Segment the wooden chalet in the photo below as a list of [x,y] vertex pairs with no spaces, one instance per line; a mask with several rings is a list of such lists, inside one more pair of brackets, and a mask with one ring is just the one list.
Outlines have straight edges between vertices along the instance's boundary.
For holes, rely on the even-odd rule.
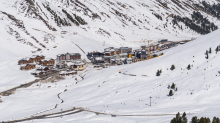
[[18,65],[21,65],[29,63],[27,62],[29,61],[23,59],[18,61]]
[[18,63],[19,65],[31,63],[38,62],[46,58],[44,57],[46,56],[34,56],[34,57],[27,59],[23,59],[18,61]]
[[22,65],[20,69],[23,70],[29,70],[37,68],[36,67],[36,65],[34,64],[27,64],[23,66]]
[[40,61],[39,60],[39,64],[43,66],[54,66],[55,62],[55,60],[53,59],[49,59],[51,60],[46,61],[48,60]]

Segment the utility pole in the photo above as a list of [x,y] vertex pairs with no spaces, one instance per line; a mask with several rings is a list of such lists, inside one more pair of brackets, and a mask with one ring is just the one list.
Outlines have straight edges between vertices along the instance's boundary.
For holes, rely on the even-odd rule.
[[151,105],[151,99],[152,97],[150,95],[150,107]]

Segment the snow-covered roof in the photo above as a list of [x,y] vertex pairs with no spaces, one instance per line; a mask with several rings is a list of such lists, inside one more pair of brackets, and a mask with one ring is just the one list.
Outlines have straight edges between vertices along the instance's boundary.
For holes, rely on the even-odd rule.
[[70,62],[65,63],[69,66],[74,65],[76,64],[72,62]]
[[39,66],[41,67],[37,67],[37,69],[45,69],[47,67],[43,66]]
[[23,64],[19,66],[24,67],[28,64]]
[[128,55],[128,53],[127,53],[122,53],[118,55],[123,56]]

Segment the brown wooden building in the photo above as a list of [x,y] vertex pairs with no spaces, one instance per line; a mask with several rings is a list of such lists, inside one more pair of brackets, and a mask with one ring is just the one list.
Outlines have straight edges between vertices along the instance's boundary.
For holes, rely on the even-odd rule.
[[24,70],[29,70],[37,68],[36,67],[36,65],[34,64],[26,64],[26,66],[21,66],[21,68],[19,69]]

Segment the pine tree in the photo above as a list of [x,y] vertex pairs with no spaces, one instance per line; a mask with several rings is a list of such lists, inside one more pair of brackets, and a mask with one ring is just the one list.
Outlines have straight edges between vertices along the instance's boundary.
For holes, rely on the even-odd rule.
[[186,113],[184,112],[182,116],[182,117],[186,117]]
[[162,70],[160,70],[160,73],[162,73]]
[[179,119],[180,118],[180,114],[179,111],[176,115],[176,119]]
[[220,121],[218,117],[213,117],[213,119],[212,123],[220,123]]
[[219,47],[217,45],[216,52],[220,51],[219,50]]
[[206,54],[208,54],[208,50],[206,50]]
[[174,89],[175,89],[175,85],[176,84],[172,83],[171,88]]
[[176,90],[177,92],[177,87]]
[[191,68],[190,63],[187,68],[189,71]]
[[[188,120],[186,116],[186,115],[185,111],[182,116],[182,119],[183,123],[187,123]],[[181,121],[180,123],[182,123]]]
[[171,121],[170,123],[177,123],[177,119],[174,117]]
[[209,53],[212,53],[211,48],[210,46]]
[[193,118],[192,116],[191,123],[198,123],[199,119],[198,120],[196,116],[194,116]]
[[175,66],[173,64],[171,67],[171,70],[174,70],[175,68]]
[[171,90],[170,89],[169,96],[173,96],[173,91]]
[[207,60],[209,57],[207,53],[207,55]]
[[185,117],[181,117],[179,112],[175,115],[177,116],[173,118],[170,123],[187,123],[187,118]]
[[158,70],[156,74],[156,76],[160,76],[160,71]]

